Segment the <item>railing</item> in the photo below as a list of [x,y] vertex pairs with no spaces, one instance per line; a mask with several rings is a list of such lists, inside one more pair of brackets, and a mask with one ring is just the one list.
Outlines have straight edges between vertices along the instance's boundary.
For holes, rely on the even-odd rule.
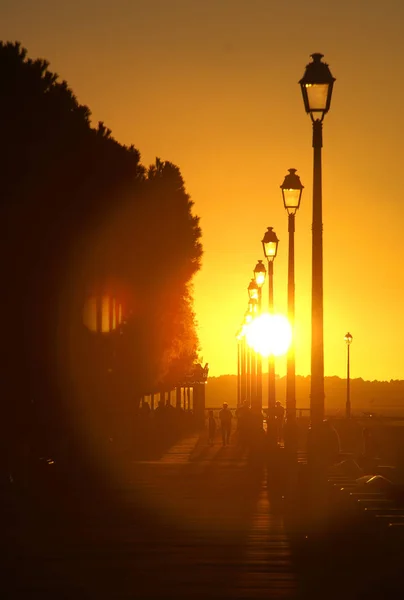
[[[358,410],[359,411],[351,413],[351,421],[385,421],[387,422],[392,421],[404,421],[404,415],[384,415],[380,413],[376,413]],[[325,414],[325,418],[339,421],[346,419],[345,410],[333,410],[335,411],[330,411]],[[296,420],[310,420],[310,408],[306,407],[296,408]],[[221,406],[209,407],[209,406],[205,408],[205,418],[208,418],[208,410],[213,410],[215,418],[218,414],[221,409]],[[237,406],[228,406],[234,416],[236,416]],[[264,406],[262,410],[265,419],[268,410]],[[285,411],[285,417],[286,415],[286,409]]]
[[[296,408],[296,419],[310,419],[310,408]],[[205,407],[205,417],[207,420],[209,410],[212,410],[215,418],[218,418],[218,415],[222,407],[211,407],[207,406],[209,407]],[[236,416],[237,408],[236,406],[229,406],[230,411],[231,411],[233,416]],[[266,418],[267,412],[267,408],[264,406],[262,410],[264,419]],[[286,411],[285,414],[286,416]]]

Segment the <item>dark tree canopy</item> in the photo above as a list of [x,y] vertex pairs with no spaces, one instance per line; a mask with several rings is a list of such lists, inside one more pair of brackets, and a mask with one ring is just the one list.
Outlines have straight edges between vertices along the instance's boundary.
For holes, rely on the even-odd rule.
[[[119,144],[102,122],[92,128],[90,110],[78,102],[69,86],[48,69],[48,63],[42,59],[32,60],[18,43],[0,43],[0,114],[1,130],[0,173],[2,306],[3,310],[3,397],[10,419],[14,418],[22,428],[20,414],[28,415],[34,406],[41,419],[45,413],[63,428],[67,407],[84,415],[100,411],[125,413],[141,395],[174,385],[190,368],[197,356],[198,345],[192,302],[191,279],[199,268],[202,252],[199,222],[177,166],[159,159],[147,169],[141,164],[139,150]],[[93,298],[114,298],[115,321],[109,332],[95,332],[83,324],[83,312],[87,302]]]

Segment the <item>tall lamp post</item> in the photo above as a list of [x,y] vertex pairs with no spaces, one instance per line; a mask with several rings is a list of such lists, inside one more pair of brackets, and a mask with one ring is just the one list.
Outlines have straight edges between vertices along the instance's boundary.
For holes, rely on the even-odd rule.
[[294,244],[295,222],[295,215],[300,205],[303,187],[299,177],[296,173],[296,169],[289,169],[289,173],[285,177],[281,187],[284,206],[288,213],[288,228],[289,238],[288,261],[288,317],[292,330],[293,336],[287,357],[286,405],[287,429],[289,434],[284,441],[288,441],[292,450],[297,450],[296,411],[295,359],[295,343],[294,336],[295,314],[295,287],[294,264]]
[[311,54],[312,62],[307,65],[303,78],[299,81],[301,88],[306,113],[310,114],[313,126],[313,133],[312,144],[314,151],[313,184],[312,252],[312,335],[311,358],[311,393],[310,400],[311,418],[313,429],[320,425],[324,416],[324,355],[323,332],[323,249],[322,226],[322,165],[321,160],[322,138],[322,122],[325,114],[329,111],[335,78],[331,74],[328,65],[321,60],[323,55],[319,53]]
[[351,412],[350,389],[350,347],[353,338],[349,331],[345,336],[345,340],[347,347],[347,378],[346,401],[346,417],[348,420],[351,416]]
[[242,363],[242,371],[241,376],[242,386],[241,399],[241,403],[246,402],[244,401],[250,402],[251,396],[251,354],[249,346],[246,342],[246,334],[245,329],[251,322],[253,318],[253,308],[251,303],[249,301],[248,308],[244,316],[243,327]]
[[[258,288],[258,301],[257,310],[259,316],[262,311],[262,288],[265,282],[266,276],[266,270],[265,266],[262,261],[263,260],[259,260],[254,269],[254,279]],[[256,406],[257,410],[262,411],[262,359],[261,355],[257,352],[257,385],[256,402]]]
[[243,341],[243,331],[242,326],[236,335],[237,345],[237,408],[242,404],[241,398],[242,394],[242,383],[243,361],[243,353],[242,349]]
[[[257,373],[257,354],[251,347],[250,352],[250,369],[251,373],[250,386],[250,405],[255,407],[257,403],[258,380]],[[259,288],[254,278],[252,278],[248,287],[249,301],[249,308],[250,306],[253,318],[257,314],[259,298]]]
[[[268,263],[268,267],[267,274],[268,272],[269,311],[272,315],[274,310],[273,287],[273,263],[277,253],[279,240],[272,227],[268,227],[262,240],[264,255],[267,259]],[[275,374],[274,357],[270,354],[268,361],[268,411],[272,413],[275,405]]]

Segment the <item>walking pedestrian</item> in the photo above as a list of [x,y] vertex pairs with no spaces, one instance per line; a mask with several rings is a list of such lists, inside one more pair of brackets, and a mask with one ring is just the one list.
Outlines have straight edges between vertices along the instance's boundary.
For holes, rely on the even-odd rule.
[[219,417],[221,425],[222,438],[223,446],[225,446],[229,444],[230,435],[231,431],[232,415],[227,403],[225,402],[222,408],[219,413]]

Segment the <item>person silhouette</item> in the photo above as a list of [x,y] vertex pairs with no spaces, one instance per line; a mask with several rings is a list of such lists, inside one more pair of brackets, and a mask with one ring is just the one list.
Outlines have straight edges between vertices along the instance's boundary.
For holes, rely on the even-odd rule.
[[209,444],[213,446],[216,430],[216,422],[214,416],[213,410],[209,410],[208,417],[208,436]]
[[219,413],[219,418],[221,425],[221,429],[223,446],[229,445],[230,434],[231,432],[232,414],[225,401],[222,408]]

